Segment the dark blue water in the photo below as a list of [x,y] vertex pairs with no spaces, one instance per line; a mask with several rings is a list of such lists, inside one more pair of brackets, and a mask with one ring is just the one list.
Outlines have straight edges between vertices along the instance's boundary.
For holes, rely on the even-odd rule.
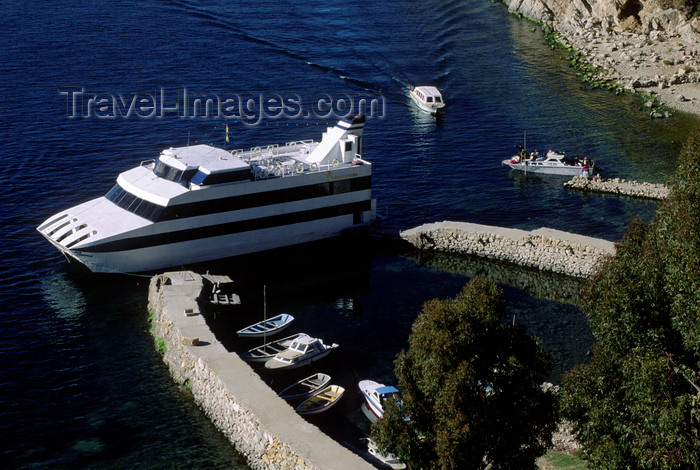
[[[523,228],[552,227],[617,241],[635,213],[651,219],[655,203],[572,193],[561,188],[561,179],[517,175],[499,164],[526,137],[529,148],[551,148],[595,158],[607,175],[661,182],[673,171],[676,151],[693,121],[681,117],[651,122],[634,97],[619,97],[583,86],[563,59],[564,52],[550,49],[532,24],[509,15],[502,4],[481,0],[454,2],[243,2],[129,1],[109,3],[88,1],[3,2],[1,24],[5,40],[0,51],[0,135],[2,139],[2,313],[0,317],[0,428],[3,436],[0,455],[4,468],[245,468],[245,464],[171,380],[152,344],[146,317],[146,278],[92,275],[72,270],[34,229],[40,222],[63,208],[105,193],[118,174],[165,148],[197,142],[224,145],[224,118],[180,117],[181,110],[149,114],[149,99],[166,98],[166,109],[184,92],[222,97],[299,96],[309,117],[262,117],[258,106],[249,119],[228,119],[232,148],[318,137],[336,118],[313,115],[314,97],[383,97],[383,115],[368,118],[363,156],[374,163],[374,192],[384,228],[401,228],[447,219]],[[411,322],[426,299],[456,295],[470,275],[440,267],[380,244],[334,242],[210,265],[240,281],[245,305],[238,320],[220,312],[212,321],[222,335],[260,313],[262,285],[267,286],[269,310],[294,313],[299,325],[320,324],[314,333],[342,344],[331,365],[349,392],[334,420],[348,428],[366,430],[366,421],[360,414],[356,380],[367,378],[392,382],[392,358],[405,345]],[[590,341],[581,313],[568,302],[538,297],[504,283],[510,315],[542,339],[555,356],[554,378],[573,363],[583,361]],[[405,92],[408,84],[435,84],[444,92],[449,111],[439,120],[416,111]],[[121,99],[117,106],[90,107],[93,96]],[[144,98],[145,110],[128,113],[132,98]],[[328,432],[347,436],[337,425]],[[465,271],[489,274],[489,267]]]

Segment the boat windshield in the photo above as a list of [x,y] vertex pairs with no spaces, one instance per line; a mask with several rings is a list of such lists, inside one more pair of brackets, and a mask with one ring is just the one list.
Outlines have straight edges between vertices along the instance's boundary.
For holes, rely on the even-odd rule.
[[153,171],[155,175],[163,179],[181,184],[183,186],[187,187],[193,176],[198,172],[198,168],[184,170],[178,170],[178,169],[168,165],[159,159],[155,165]]

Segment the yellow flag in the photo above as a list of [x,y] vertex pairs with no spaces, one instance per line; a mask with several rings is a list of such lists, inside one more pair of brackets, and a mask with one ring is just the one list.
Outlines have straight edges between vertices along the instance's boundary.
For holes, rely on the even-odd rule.
[[227,144],[229,141],[229,129],[228,124],[227,122],[225,129],[225,140]]

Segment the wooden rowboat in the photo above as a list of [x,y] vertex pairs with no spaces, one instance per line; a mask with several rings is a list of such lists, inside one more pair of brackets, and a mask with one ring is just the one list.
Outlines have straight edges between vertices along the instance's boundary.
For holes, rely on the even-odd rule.
[[304,333],[296,333],[296,334],[260,345],[245,352],[240,355],[240,358],[248,362],[266,362],[279,353],[286,350],[293,342],[296,339]]
[[266,335],[271,335],[279,332],[289,326],[294,319],[293,316],[285,313],[259,322],[244,328],[237,332],[238,336],[245,337],[262,337]]
[[321,373],[317,373],[296,382],[278,393],[278,396],[287,400],[295,400],[304,399],[309,397],[323,388],[328,385],[331,379],[329,375]]
[[304,401],[299,405],[296,408],[297,413],[304,415],[309,414],[317,414],[328,410],[340,400],[344,392],[344,388],[337,385],[330,385]]

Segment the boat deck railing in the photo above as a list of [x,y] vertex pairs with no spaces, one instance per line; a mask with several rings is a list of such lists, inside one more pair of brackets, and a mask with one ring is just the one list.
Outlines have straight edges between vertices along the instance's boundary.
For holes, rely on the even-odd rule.
[[309,153],[318,143],[311,139],[306,140],[288,142],[284,145],[274,144],[263,146],[258,146],[252,147],[248,150],[240,149],[231,150],[230,153],[248,163],[255,162],[261,159],[268,159],[272,157],[283,156],[288,156],[297,153]]

